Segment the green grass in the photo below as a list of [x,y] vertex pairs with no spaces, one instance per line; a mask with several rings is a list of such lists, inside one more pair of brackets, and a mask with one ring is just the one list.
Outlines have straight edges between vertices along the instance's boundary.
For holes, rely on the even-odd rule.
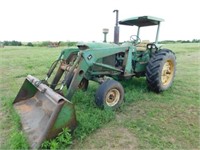
[[[100,110],[96,106],[94,102],[94,94],[98,86],[96,83],[91,83],[87,92],[78,91],[75,95],[72,100],[75,105],[79,125],[73,135],[73,143],[70,148],[78,149],[84,147],[89,148],[88,140],[96,140],[91,138],[95,135],[98,128],[106,128],[110,126],[120,128],[125,128],[136,137],[138,144],[137,149],[152,149],[156,148],[161,149],[200,149],[199,138],[200,131],[199,126],[199,118],[200,82],[199,78],[200,74],[200,44],[173,44],[164,46],[172,50],[176,53],[177,61],[177,72],[173,86],[168,90],[160,94],[153,93],[147,89],[146,85],[145,78],[136,78],[132,79],[127,82],[122,82],[126,92],[125,97],[126,101],[123,105],[121,109],[116,112]],[[20,123],[18,115],[15,112],[12,105],[14,99],[25,78],[29,73],[41,79],[43,79],[52,62],[58,57],[63,48],[48,48],[26,47],[6,47],[1,49],[0,50],[0,107],[1,113],[0,132],[3,138],[0,138],[0,144],[2,149],[14,149],[19,148],[24,149],[29,148],[23,134],[20,130]],[[51,149],[64,148],[70,143],[65,143],[61,142],[63,138],[63,134],[56,139],[51,141],[45,146],[53,148]],[[94,142],[94,146],[99,147],[99,141]],[[116,140],[111,138],[110,140]],[[106,149],[111,149],[107,147]]]

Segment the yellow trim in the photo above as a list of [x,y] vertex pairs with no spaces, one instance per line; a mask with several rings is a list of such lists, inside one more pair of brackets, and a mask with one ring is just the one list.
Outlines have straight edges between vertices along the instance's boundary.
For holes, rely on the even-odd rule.
[[106,104],[111,107],[116,105],[120,99],[120,91],[119,93],[118,89],[112,89],[107,93],[106,98]]
[[164,86],[167,86],[171,81],[174,75],[174,64],[172,60],[167,60],[163,66],[161,77],[161,81]]

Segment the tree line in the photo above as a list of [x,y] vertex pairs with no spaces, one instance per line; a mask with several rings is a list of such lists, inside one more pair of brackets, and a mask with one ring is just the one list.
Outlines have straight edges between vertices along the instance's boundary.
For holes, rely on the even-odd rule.
[[5,46],[29,46],[34,47],[32,46],[45,47],[49,47],[47,46],[51,47],[53,44],[57,43],[59,47],[60,46],[70,46],[68,47],[74,46],[78,43],[77,42],[65,41],[67,42],[63,41],[55,42],[49,41],[33,42],[26,42],[26,43],[24,42],[12,40],[13,41],[0,41],[0,45]]
[[192,40],[166,40],[158,42],[161,44],[167,44],[180,43],[200,43],[200,39],[194,39]]
[[[10,41],[0,41],[0,46],[29,46],[34,47],[32,46],[45,47],[52,46],[52,43],[54,42],[48,41],[36,42],[32,42],[22,43],[21,41],[17,41],[14,40]],[[195,39],[191,40],[169,40],[159,41],[160,44],[166,44],[181,43],[200,43],[200,39]],[[58,44],[59,42],[59,46],[76,46],[77,42],[65,41],[67,42],[63,41],[59,41]]]

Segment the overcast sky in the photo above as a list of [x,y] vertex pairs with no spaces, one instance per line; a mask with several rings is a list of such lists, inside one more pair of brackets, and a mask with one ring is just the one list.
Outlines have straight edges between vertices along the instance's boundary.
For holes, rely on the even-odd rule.
[[[0,41],[8,40],[31,41],[44,41],[48,40],[55,41],[102,41],[103,39],[102,28],[109,28],[108,41],[113,41],[114,28],[115,22],[115,13],[112,12],[115,8],[119,10],[119,20],[121,20],[135,16],[139,16],[148,15],[163,18],[165,21],[161,25],[161,29],[159,39],[162,40],[185,40],[200,39],[200,0],[0,0]],[[136,34],[136,27],[120,26],[120,41],[125,41],[129,40],[130,35]],[[154,26],[149,28],[144,28],[141,32],[141,39],[149,39],[153,41],[155,37],[155,30]]]

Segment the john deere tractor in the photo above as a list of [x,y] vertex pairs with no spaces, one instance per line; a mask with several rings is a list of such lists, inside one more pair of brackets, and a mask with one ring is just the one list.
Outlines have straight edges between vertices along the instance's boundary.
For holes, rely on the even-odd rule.
[[[168,89],[171,86],[175,76],[176,66],[175,54],[171,50],[162,48],[158,43],[159,27],[163,19],[147,16],[142,16],[140,17],[134,17],[120,21],[119,22],[120,25],[134,26],[138,26],[137,35],[130,35],[130,40],[121,44],[101,43],[92,42],[88,43],[80,43],[74,48],[68,48],[63,50],[57,60],[51,66],[44,80],[40,80],[30,75],[28,75],[19,92],[14,101],[14,106],[21,118],[23,131],[28,135],[28,139],[31,148],[38,148],[44,140],[54,138],[65,126],[72,130],[76,128],[77,124],[75,111],[72,98],[77,89],[87,90],[90,80],[99,83],[99,87],[96,91],[94,99],[96,105],[102,109],[117,109],[124,101],[124,89],[120,82],[122,80],[126,80],[135,77],[146,77],[147,85],[149,89],[158,93]],[[140,29],[147,26],[157,26],[157,31],[155,41],[143,40],[140,39]],[[49,83],[48,79],[54,74],[53,81]],[[68,88],[64,93],[63,90],[64,87]],[[57,70],[55,74],[54,69]]]

